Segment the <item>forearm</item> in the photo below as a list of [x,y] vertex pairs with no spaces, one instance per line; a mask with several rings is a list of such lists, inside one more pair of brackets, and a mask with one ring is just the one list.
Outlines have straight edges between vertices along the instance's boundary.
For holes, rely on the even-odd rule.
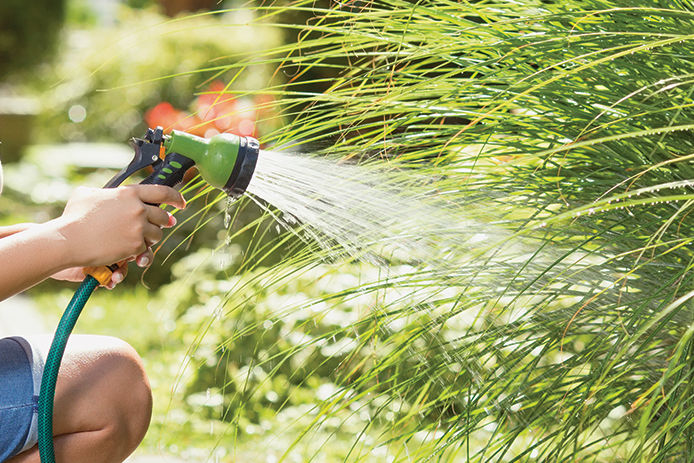
[[71,266],[72,262],[67,241],[61,232],[60,222],[56,220],[38,225],[34,225],[21,231],[13,233],[0,240],[0,301],[30,287],[44,280],[53,274]]

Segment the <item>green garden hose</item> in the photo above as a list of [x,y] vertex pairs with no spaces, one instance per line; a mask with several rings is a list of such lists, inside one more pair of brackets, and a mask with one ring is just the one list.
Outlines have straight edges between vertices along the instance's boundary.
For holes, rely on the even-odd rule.
[[61,318],[46,359],[41,385],[38,407],[38,416],[39,452],[42,463],[55,463],[55,457],[53,441],[53,410],[55,391],[58,373],[67,342],[81,312],[92,293],[99,283],[95,278],[89,275],[82,281]]

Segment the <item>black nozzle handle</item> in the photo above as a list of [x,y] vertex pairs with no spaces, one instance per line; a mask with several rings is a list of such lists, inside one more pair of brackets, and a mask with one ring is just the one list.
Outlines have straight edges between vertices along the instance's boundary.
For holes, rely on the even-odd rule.
[[185,172],[194,166],[194,160],[177,153],[169,153],[165,158],[163,162],[155,167],[153,172],[146,178],[139,183],[144,184],[158,184],[173,187],[182,182]]

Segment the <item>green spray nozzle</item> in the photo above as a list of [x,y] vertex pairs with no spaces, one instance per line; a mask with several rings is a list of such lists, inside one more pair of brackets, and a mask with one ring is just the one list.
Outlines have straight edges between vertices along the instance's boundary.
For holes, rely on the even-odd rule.
[[241,195],[246,189],[253,175],[259,151],[259,142],[252,137],[243,137],[226,133],[218,134],[208,139],[196,136],[185,132],[174,130],[164,141],[165,153],[175,153],[190,159],[194,162],[203,179],[212,186],[223,190],[228,194],[235,197]]
[[184,132],[175,130],[169,135],[164,135],[161,126],[154,129],[149,129],[143,138],[133,138],[131,142],[135,152],[130,164],[113,177],[105,186],[107,188],[116,187],[136,172],[146,167],[153,167],[153,172],[142,183],[149,184],[153,183],[174,186],[183,180],[185,172],[195,165],[203,179],[214,187],[221,189],[233,197],[238,197],[246,191],[254,172],[259,152],[259,142],[251,137],[243,137],[227,133],[219,134],[207,139]]

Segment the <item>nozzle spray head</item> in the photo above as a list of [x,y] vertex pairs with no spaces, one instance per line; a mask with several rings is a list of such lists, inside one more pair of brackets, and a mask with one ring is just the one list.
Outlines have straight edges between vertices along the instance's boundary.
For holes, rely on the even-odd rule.
[[214,187],[221,189],[234,198],[244,193],[254,173],[259,151],[259,142],[251,137],[243,137],[226,133],[216,135],[208,139],[202,138],[185,132],[174,130],[164,141],[166,159],[173,154],[177,154],[193,161],[204,180]]

